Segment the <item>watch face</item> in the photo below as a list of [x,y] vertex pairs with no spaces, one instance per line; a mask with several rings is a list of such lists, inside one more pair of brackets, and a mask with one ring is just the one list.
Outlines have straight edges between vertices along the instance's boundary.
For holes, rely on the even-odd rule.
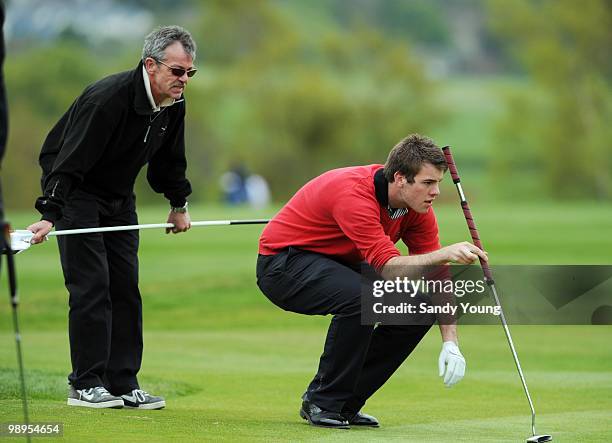
[[186,202],[184,206],[180,207],[171,207],[171,211],[175,213],[186,213],[187,211],[188,203]]
[[187,202],[184,206],[180,207],[171,207],[172,212],[177,213],[186,213],[187,211],[188,204]]

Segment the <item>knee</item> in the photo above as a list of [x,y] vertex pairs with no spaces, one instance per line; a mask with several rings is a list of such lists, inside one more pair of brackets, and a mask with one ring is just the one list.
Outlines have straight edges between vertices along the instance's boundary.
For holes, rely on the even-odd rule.
[[355,296],[357,297],[352,297],[339,301],[337,306],[335,314],[343,317],[347,317],[352,316],[361,315],[361,300],[360,296]]

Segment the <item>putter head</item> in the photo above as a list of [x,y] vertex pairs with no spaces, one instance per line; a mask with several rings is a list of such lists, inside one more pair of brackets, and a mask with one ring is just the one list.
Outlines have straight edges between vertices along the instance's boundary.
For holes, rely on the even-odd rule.
[[11,248],[14,253],[18,253],[22,252],[30,247],[31,245],[30,241],[34,234],[28,230],[16,230],[10,233]]
[[549,442],[553,440],[551,435],[535,435],[531,437],[530,437],[525,441],[528,443],[536,443]]

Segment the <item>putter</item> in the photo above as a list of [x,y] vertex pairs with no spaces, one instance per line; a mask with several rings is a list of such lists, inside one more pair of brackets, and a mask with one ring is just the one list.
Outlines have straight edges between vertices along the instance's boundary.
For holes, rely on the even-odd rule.
[[[85,228],[54,231],[50,232],[47,237],[55,236],[110,232],[134,230],[154,229],[165,228],[172,228],[175,226],[171,223],[160,223],[156,224],[146,224],[118,226],[89,228]],[[30,231],[26,230],[16,230],[10,233],[10,245],[13,252],[19,253],[29,248],[31,245],[30,241],[34,234]],[[208,226],[239,225],[266,224],[270,221],[267,219],[248,219],[244,220],[223,220],[201,221],[191,222],[191,227]]]
[[[497,292],[491,270],[486,261],[479,257],[480,264],[487,284],[489,287],[500,312],[500,319],[519,374],[521,382],[531,410],[531,422],[532,436],[525,440],[529,443],[539,443],[552,441],[552,435],[536,435],[535,422],[536,413],[519,360],[501,304]],[[460,198],[460,202],[473,241],[476,246],[484,251],[481,240],[460,182],[460,178],[449,145],[442,148],[446,159],[453,182],[456,186]]]
[[[10,303],[12,308],[12,313],[14,330],[21,387],[21,391],[24,420],[24,425],[29,425],[28,403],[27,401],[25,380],[23,358],[21,344],[21,338],[18,319],[18,307],[19,301],[17,289],[16,268],[15,270],[14,254],[11,248],[10,228],[8,223],[2,222],[2,238],[0,241],[3,243],[0,248],[7,258],[7,267]],[[30,434],[26,433],[26,439],[30,443]]]

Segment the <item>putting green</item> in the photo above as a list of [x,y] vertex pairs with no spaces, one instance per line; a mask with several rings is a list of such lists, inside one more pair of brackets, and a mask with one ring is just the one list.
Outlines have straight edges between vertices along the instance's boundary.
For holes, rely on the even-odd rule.
[[[529,435],[530,423],[528,406],[500,328],[489,326],[462,327],[462,347],[468,363],[467,377],[451,390],[444,387],[435,373],[439,342],[438,331],[431,331],[421,345],[384,388],[372,398],[365,409],[379,418],[382,424],[381,429],[354,429],[346,432],[312,428],[297,416],[300,394],[314,371],[325,329],[290,330],[280,333],[276,330],[209,332],[151,332],[146,335],[146,351],[141,380],[143,387],[167,395],[168,407],[161,411],[108,410],[99,411],[68,407],[65,403],[66,382],[60,369],[68,370],[68,350],[64,333],[24,333],[27,373],[33,421],[62,421],[66,438],[73,441],[163,441],[173,440],[282,441],[288,440],[309,441],[519,441]],[[610,441],[612,437],[609,421],[612,411],[612,377],[608,341],[612,328],[589,326],[562,327],[542,326],[521,326],[513,329],[516,342],[538,412],[538,432],[555,434],[555,441]],[[20,419],[17,374],[14,364],[1,368],[0,423]],[[4,344],[0,350],[0,361],[13,363],[15,349]],[[11,334],[2,333],[0,343],[11,344]],[[93,423],[96,429],[95,435],[90,434]]]
[[[530,433],[529,409],[501,326],[460,326],[460,344],[467,361],[467,378],[451,389],[445,388],[437,375],[437,359],[440,348],[439,332],[433,329],[392,379],[367,403],[365,410],[382,421],[379,429],[324,430],[308,426],[297,414],[303,389],[314,374],[329,319],[284,313],[265,299],[255,287],[254,268],[259,227],[200,228],[179,237],[150,232],[141,235],[141,287],[144,301],[145,351],[140,380],[143,388],[167,396],[167,408],[161,411],[91,410],[66,406],[66,374],[69,370],[66,297],[54,241],[17,256],[21,296],[20,314],[32,421],[64,423],[64,440],[77,442],[258,441],[523,441]],[[537,432],[553,434],[554,441],[612,441],[612,345],[612,326],[510,326],[538,414]],[[601,233],[611,232],[612,208],[588,204],[571,210],[561,205],[524,206],[514,210],[523,217],[511,217],[504,206],[480,211],[477,204],[472,205],[491,258],[497,263],[609,263],[612,237]],[[22,418],[9,306],[6,300],[0,303],[0,424]],[[455,206],[439,208],[444,243],[467,239],[465,222]],[[214,208],[192,214],[193,219],[251,218],[271,215]],[[166,215],[166,207],[142,209],[140,218],[143,223],[155,223]],[[25,227],[32,214],[16,214],[13,225]]]

